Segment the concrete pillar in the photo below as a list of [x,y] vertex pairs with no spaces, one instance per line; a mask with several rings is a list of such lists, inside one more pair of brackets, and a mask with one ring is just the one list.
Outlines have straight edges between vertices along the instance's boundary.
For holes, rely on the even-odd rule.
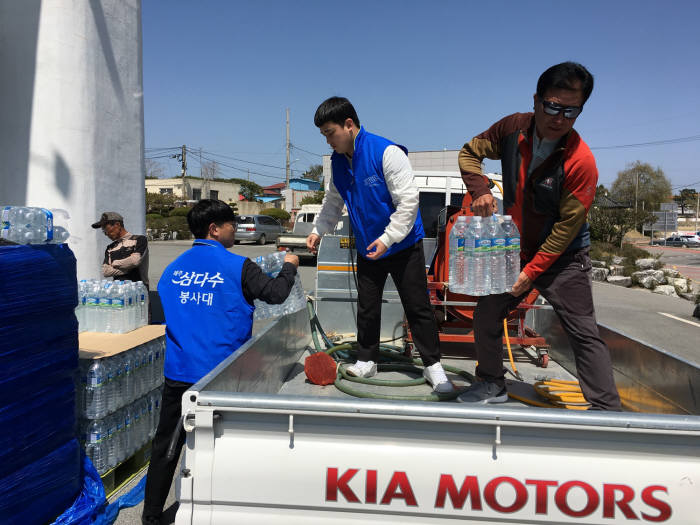
[[71,234],[70,245],[77,257],[79,278],[98,278],[105,247],[110,242],[101,232],[90,227],[104,211],[117,211],[125,217],[125,226],[132,233],[145,233],[145,187],[142,61],[141,3],[137,0],[0,0],[0,165],[0,204],[37,206],[67,210],[71,218],[66,221],[57,216],[56,223],[67,227]]

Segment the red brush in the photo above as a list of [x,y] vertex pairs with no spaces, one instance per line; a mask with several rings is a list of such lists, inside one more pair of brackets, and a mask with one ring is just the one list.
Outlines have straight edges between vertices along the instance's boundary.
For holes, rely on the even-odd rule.
[[304,368],[306,376],[311,383],[318,385],[329,385],[335,382],[337,374],[337,366],[335,361],[327,354],[323,352],[318,352],[306,357],[304,364]]

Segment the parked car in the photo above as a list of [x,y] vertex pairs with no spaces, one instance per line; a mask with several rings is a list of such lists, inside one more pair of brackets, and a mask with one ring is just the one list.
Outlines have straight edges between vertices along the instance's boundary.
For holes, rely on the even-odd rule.
[[280,223],[275,219],[271,217],[263,215],[241,215],[236,217],[237,227],[235,243],[237,244],[241,241],[249,241],[256,242],[261,245],[274,241],[285,231]]
[[700,236],[693,234],[684,234],[682,235],[673,235],[664,240],[665,239],[661,239],[652,243],[656,244],[677,247],[700,247]]

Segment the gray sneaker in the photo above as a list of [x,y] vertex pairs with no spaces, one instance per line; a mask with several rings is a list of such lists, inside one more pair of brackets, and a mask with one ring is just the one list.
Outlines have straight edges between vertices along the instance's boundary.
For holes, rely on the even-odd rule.
[[472,384],[466,391],[457,397],[458,401],[463,403],[480,404],[503,403],[508,400],[508,395],[505,387],[501,387],[494,383],[485,381]]

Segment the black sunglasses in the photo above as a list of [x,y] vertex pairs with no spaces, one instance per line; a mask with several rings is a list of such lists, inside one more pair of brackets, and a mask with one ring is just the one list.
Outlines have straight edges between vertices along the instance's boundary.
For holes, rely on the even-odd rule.
[[564,106],[541,99],[540,100],[543,106],[544,113],[548,115],[554,116],[559,115],[562,111],[564,117],[568,119],[574,119],[579,116],[582,111],[583,107],[581,106]]

